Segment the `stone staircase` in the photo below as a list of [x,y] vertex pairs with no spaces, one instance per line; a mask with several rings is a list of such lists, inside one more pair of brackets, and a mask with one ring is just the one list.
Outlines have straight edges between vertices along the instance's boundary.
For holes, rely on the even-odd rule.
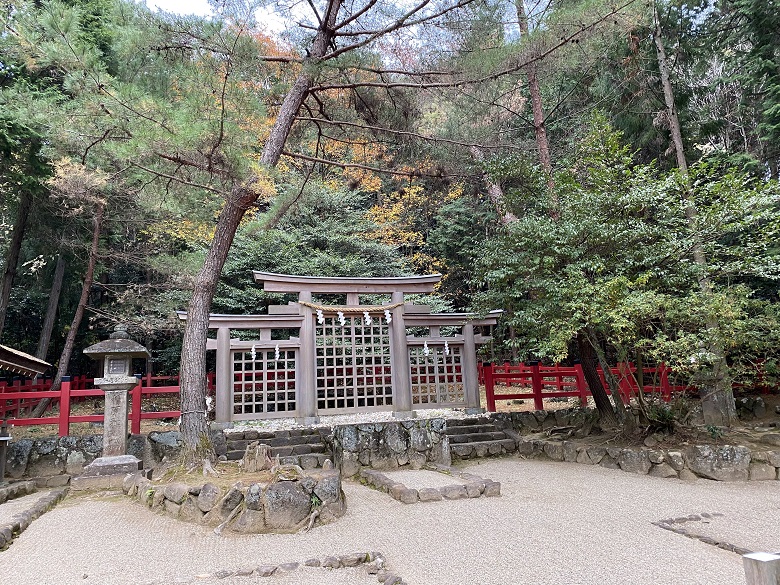
[[484,418],[476,418],[472,419],[448,419],[445,433],[449,440],[451,454],[453,461],[501,455],[517,452],[517,444],[516,440],[489,420]]
[[226,431],[227,451],[226,455],[228,460],[241,460],[248,445],[256,440],[271,447],[271,458],[279,457],[280,463],[300,465],[304,469],[310,469],[321,467],[326,459],[333,461],[333,456],[330,437],[331,429],[323,427],[268,432],[255,430],[235,431]]

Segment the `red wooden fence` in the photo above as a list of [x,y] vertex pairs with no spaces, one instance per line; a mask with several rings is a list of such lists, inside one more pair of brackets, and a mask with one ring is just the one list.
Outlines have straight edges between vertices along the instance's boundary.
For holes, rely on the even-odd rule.
[[[93,387],[93,379],[84,377],[69,377],[65,376],[59,391],[51,391],[51,380],[29,381],[15,380],[10,385],[6,382],[0,382],[0,418],[8,418],[11,424],[17,426],[27,426],[47,424],[57,425],[60,437],[68,435],[70,424],[88,422],[103,422],[103,414],[75,415],[71,412],[71,403],[91,398],[104,398],[103,390]],[[179,418],[180,410],[156,411],[143,411],[143,398],[159,395],[178,395],[180,390],[178,383],[178,376],[148,376],[140,377],[138,385],[130,391],[131,396],[128,416],[132,433],[140,433],[141,420],[172,418]],[[21,411],[31,409],[46,397],[53,400],[48,410],[53,410],[58,406],[60,411],[50,416],[32,418],[20,418]],[[208,374],[207,393],[214,394],[214,373]]]
[[[521,363],[513,366],[508,363],[494,365],[489,363],[480,365],[480,379],[486,389],[487,411],[496,412],[496,400],[534,399],[534,409],[543,410],[543,398],[578,397],[583,405],[587,403],[587,398],[591,395],[580,364],[572,366],[545,366],[537,363],[528,365]],[[671,384],[669,378],[670,369],[663,364],[655,368],[643,368],[643,391],[648,394],[659,394],[664,401],[669,401],[673,393],[696,390],[690,387]],[[635,376],[637,369],[632,363],[621,363],[610,371],[617,378],[621,397],[626,404],[638,392],[638,386]],[[603,371],[598,369],[604,388],[608,390]],[[512,390],[517,387],[521,392]]]

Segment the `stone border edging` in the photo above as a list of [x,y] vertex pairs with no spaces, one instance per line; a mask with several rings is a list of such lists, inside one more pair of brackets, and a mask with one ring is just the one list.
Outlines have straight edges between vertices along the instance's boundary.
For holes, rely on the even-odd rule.
[[219,570],[214,572],[195,575],[192,580],[221,579],[233,577],[247,577],[251,576],[269,578],[275,576],[287,575],[304,567],[334,570],[361,566],[365,567],[368,575],[376,575],[378,582],[387,585],[407,585],[402,578],[386,569],[386,563],[384,555],[380,552],[360,552],[334,556],[328,556],[320,558],[312,558],[302,562],[291,562],[272,565],[261,565],[254,568],[245,568],[234,570]]
[[40,498],[28,509],[13,516],[9,522],[0,525],[0,550],[7,548],[14,538],[20,534],[36,519],[51,509],[64,498],[68,492],[68,488],[54,489]]
[[341,477],[337,470],[307,470],[300,478],[289,480],[280,479],[269,483],[251,483],[245,486],[241,480],[224,489],[210,482],[192,486],[180,482],[154,483],[141,472],[125,475],[121,487],[122,491],[154,511],[160,511],[180,520],[214,527],[218,535],[225,529],[244,534],[293,532],[332,522],[343,516],[346,511],[346,500],[341,485]]
[[11,483],[0,488],[0,504],[13,499],[34,493],[36,490],[36,486],[34,480],[30,480],[26,481],[22,481]]
[[500,483],[454,469],[449,466],[438,464],[429,464],[424,467],[425,470],[437,472],[462,479],[465,483],[454,484],[438,488],[430,488],[412,489],[401,483],[391,479],[382,472],[366,468],[361,469],[359,476],[360,481],[369,487],[388,494],[397,501],[406,504],[447,500],[454,500],[471,498],[500,496]]
[[715,517],[722,517],[725,515],[717,512],[709,513],[703,512],[700,514],[693,514],[686,517],[682,517],[666,519],[651,523],[661,528],[701,542],[707,544],[735,553],[741,556],[753,552],[753,551],[724,541],[720,541],[711,537],[700,535],[688,530],[684,526],[685,523],[700,521]]

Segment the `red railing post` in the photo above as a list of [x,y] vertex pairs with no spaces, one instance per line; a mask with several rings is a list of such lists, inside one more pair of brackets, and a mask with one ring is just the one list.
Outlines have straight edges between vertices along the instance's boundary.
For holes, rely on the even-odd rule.
[[60,389],[60,402],[59,425],[59,436],[69,436],[70,414],[70,406],[71,378],[68,376],[63,376]]
[[486,404],[488,412],[496,412],[494,380],[493,373],[493,363],[488,363],[483,365],[483,373],[486,392]]
[[669,382],[668,369],[664,363],[660,363],[658,367],[660,370],[660,376],[661,388],[662,400],[665,402],[670,402],[671,398],[671,387]]
[[532,384],[532,389],[534,400],[535,410],[544,410],[542,395],[542,378],[540,372],[539,362],[535,362],[531,364]]
[[632,373],[633,364],[629,362],[619,362],[617,365],[617,372],[620,376],[619,381],[619,388],[624,404],[629,404],[632,394],[634,394],[634,389],[631,383],[632,379]]
[[581,402],[581,406],[585,407],[588,403],[588,398],[590,394],[588,386],[584,376],[584,374],[581,363],[576,363],[574,366],[577,388]]
[[140,376],[138,376],[138,383],[131,391],[131,412],[130,416],[131,422],[131,434],[140,434],[140,429],[142,406],[142,380]]

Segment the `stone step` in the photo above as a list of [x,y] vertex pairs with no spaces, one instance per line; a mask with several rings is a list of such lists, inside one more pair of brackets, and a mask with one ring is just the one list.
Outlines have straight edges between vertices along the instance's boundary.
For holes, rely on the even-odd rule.
[[465,434],[481,433],[500,432],[496,426],[492,424],[469,425],[461,426],[456,425],[452,426],[448,425],[444,433],[451,437],[456,435]]
[[[314,454],[325,454],[332,459],[332,454],[329,448],[325,445],[321,443],[309,443],[287,446],[271,447],[270,452],[271,457],[279,456],[281,457]],[[232,448],[229,444],[227,455],[228,460],[238,460],[242,459],[246,451],[246,447],[242,448]]]
[[487,432],[479,432],[467,434],[461,434],[449,435],[449,440],[451,445],[455,444],[468,443],[482,442],[506,439],[509,438],[503,431],[494,431]]
[[502,455],[515,452],[517,448],[515,441],[508,438],[506,439],[487,441],[481,441],[469,443],[458,443],[449,445],[453,460],[459,460]]
[[254,441],[258,441],[262,444],[266,444],[270,447],[289,447],[298,445],[315,444],[322,444],[322,438],[318,435],[307,435],[303,436],[290,436],[274,437],[258,439],[244,439],[240,440],[228,439],[228,448],[231,450],[243,450]]
[[477,418],[449,419],[447,421],[447,425],[449,429],[450,426],[457,427],[465,426],[482,425],[490,425],[493,423],[488,419],[479,417]]

